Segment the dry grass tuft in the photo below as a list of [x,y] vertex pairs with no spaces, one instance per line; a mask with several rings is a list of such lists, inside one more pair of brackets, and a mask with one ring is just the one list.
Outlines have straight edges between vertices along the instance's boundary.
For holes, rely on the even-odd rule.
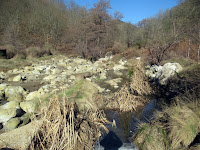
[[62,149],[70,150],[71,149],[75,150],[88,149],[92,149],[94,143],[100,135],[100,127],[104,127],[103,124],[107,122],[107,121],[103,112],[96,110],[97,111],[90,110],[86,110],[88,111],[80,113],[76,104],[70,104],[66,103],[67,98],[63,97],[63,98],[60,102],[59,99],[56,95],[55,97],[51,99],[48,107],[42,111],[40,115],[42,120],[43,120],[43,124],[39,132],[35,136],[29,149],[40,150],[48,149],[50,150],[55,149],[59,150]]
[[137,107],[142,106],[143,106],[144,102],[144,100],[142,96],[137,96],[130,93],[130,91],[129,86],[125,84],[116,94],[115,92],[115,99],[117,107],[118,109],[119,107],[120,111],[124,112],[129,111],[134,111],[132,110],[136,111]]
[[[187,102],[181,102],[180,100],[176,100],[176,103],[169,107],[167,107],[160,112],[156,112],[155,120],[149,124],[141,124],[141,125],[138,131],[133,137],[135,144],[141,149],[170,149],[174,150],[183,149],[187,149],[190,145],[194,150],[195,148],[196,147],[192,145],[200,146],[195,144],[197,144],[198,143],[193,143],[194,140],[199,133],[200,131],[200,111],[199,106],[200,102],[199,101],[186,103]],[[163,147],[160,146],[162,145]]]
[[168,142],[165,131],[163,129],[159,124],[150,124],[144,123],[140,125],[140,127],[133,137],[134,142],[139,149],[144,150],[163,150],[167,149],[168,145]]
[[130,84],[126,84],[117,92],[115,94],[113,98],[112,105],[112,107],[120,109],[120,111],[124,112],[129,111],[136,111],[136,109],[140,106],[142,106],[149,100],[145,97],[152,93],[152,90],[148,82],[144,72],[143,67],[141,63],[138,63],[135,71]]
[[188,150],[199,150],[200,148],[200,144],[198,144],[193,146]]
[[200,128],[200,116],[199,116],[191,109],[186,106],[188,105],[180,104],[175,105],[175,106],[165,109],[164,113],[168,114],[169,116],[168,123],[169,137],[169,138],[171,142],[171,146],[173,149],[177,149],[182,146],[187,147],[194,139],[198,133]]
[[144,68],[143,64],[140,62],[138,62],[138,63],[135,70],[134,74],[133,74],[130,86],[132,92],[136,95],[150,95],[152,92],[152,90],[148,81],[147,77],[145,76],[145,72],[143,68]]

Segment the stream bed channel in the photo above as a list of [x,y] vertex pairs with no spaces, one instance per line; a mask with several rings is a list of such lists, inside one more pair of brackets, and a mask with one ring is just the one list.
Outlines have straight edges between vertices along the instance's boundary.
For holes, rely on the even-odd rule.
[[155,111],[155,110],[159,109],[159,107],[155,100],[151,100],[150,102],[135,112],[121,112],[114,110],[105,110],[105,112],[107,119],[111,122],[113,122],[113,124],[109,124],[105,126],[107,127],[109,131],[108,135],[106,132],[102,132],[102,136],[100,137],[99,141],[96,142],[95,150],[137,150],[137,149],[134,145],[131,140],[131,138],[138,127],[140,123],[148,122],[153,118]]

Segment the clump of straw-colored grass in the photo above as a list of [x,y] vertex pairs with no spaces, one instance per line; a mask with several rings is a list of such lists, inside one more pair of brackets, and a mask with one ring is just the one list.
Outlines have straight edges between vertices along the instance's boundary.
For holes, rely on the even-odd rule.
[[130,87],[131,91],[135,94],[143,96],[144,95],[150,95],[152,92],[152,90],[148,81],[147,77],[146,77],[144,69],[143,69],[144,67],[141,62],[139,62],[136,67],[135,71],[132,77]]
[[142,123],[137,131],[133,137],[134,142],[138,148],[138,149],[143,150],[163,150],[167,149],[168,146],[168,142],[165,131],[159,124],[152,124]]
[[178,104],[170,108],[167,108],[164,112],[168,114],[169,116],[168,122],[169,138],[171,142],[171,147],[174,147],[172,148],[177,149],[182,146],[187,147],[194,139],[198,133],[200,128],[200,120],[199,116],[195,113],[189,108],[185,105]]
[[146,77],[144,71],[143,67],[141,63],[138,63],[135,71],[131,80],[131,83],[129,84],[125,84],[119,91],[115,93],[113,98],[112,107],[118,108],[119,110],[124,112],[129,111],[136,111],[139,106],[142,106],[149,100],[145,97],[152,93],[152,90]]
[[[177,100],[174,104],[169,107],[164,108],[161,112],[157,112],[155,116],[155,120],[152,121],[151,124],[141,124],[141,125],[135,135],[133,136],[134,142],[140,149],[170,149],[174,150],[183,149],[187,149],[191,146],[191,149],[194,149],[200,146],[196,143],[193,143],[193,142],[197,135],[199,134],[200,130],[200,119],[199,106],[200,102],[199,101],[193,102],[183,102],[179,100]],[[191,145],[192,143],[195,145]]]
[[39,131],[35,136],[29,149],[40,150],[58,150],[62,149],[66,150],[70,150],[92,149],[94,143],[100,135],[100,127],[104,127],[103,124],[107,121],[105,118],[104,113],[97,110],[93,111],[88,110],[84,112],[80,113],[76,104],[72,103],[71,104],[67,103],[67,98],[63,97],[63,98],[60,102],[59,99],[56,95],[55,97],[51,99],[48,107],[41,112],[40,116],[43,121],[43,125]]
[[128,111],[132,111],[135,110],[136,112],[137,107],[142,106],[144,103],[143,98],[141,96],[137,96],[130,93],[130,88],[129,90],[128,85],[124,85],[116,94],[115,92],[115,99],[117,107],[121,110],[120,111],[124,112]]

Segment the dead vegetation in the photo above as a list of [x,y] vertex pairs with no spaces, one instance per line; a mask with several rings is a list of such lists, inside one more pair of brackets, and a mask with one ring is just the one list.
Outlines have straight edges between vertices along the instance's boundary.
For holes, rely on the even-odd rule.
[[149,96],[152,92],[152,90],[146,77],[144,71],[143,66],[139,61],[132,77],[131,82],[130,84],[126,84],[117,92],[115,94],[111,101],[110,107],[114,107],[114,108],[124,112],[127,111],[136,111],[139,106],[143,106],[146,102],[148,102],[147,96]]
[[187,149],[189,148],[194,149],[200,145],[197,145],[193,142],[197,135],[199,134],[200,130],[200,112],[198,108],[200,102],[198,101],[186,103],[179,100],[176,100],[176,104],[175,102],[172,107],[167,107],[161,112],[157,112],[155,118],[156,119],[149,124],[145,123],[140,126],[138,131],[137,131],[133,137],[134,142],[138,147],[140,149],[156,149],[154,150],[161,149],[177,150],[180,149]]
[[104,113],[98,110],[89,110],[80,112],[76,104],[74,103],[69,104],[67,99],[65,96],[60,102],[57,96],[51,99],[48,107],[42,111],[43,112],[39,115],[43,121],[43,125],[39,131],[35,136],[29,149],[39,150],[52,149],[58,149],[56,150],[64,149],[68,150],[73,149],[73,150],[78,149],[78,150],[85,149],[92,149],[94,143],[101,134],[100,131],[100,127],[106,129],[103,124],[107,122]]
[[144,96],[145,95],[150,95],[152,92],[152,90],[146,76],[145,77],[145,72],[143,68],[144,68],[143,64],[139,61],[136,67],[136,69],[133,75],[132,80],[130,86],[130,88],[133,94],[134,93],[136,95]]

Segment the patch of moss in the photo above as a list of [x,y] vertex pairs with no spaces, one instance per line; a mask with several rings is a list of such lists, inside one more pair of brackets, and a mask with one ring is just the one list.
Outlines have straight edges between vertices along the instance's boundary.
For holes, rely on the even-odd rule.
[[128,70],[128,77],[132,77],[134,73],[134,68],[130,68],[132,69]]
[[65,95],[68,96],[72,95],[76,92],[81,89],[81,86],[83,82],[82,80],[78,81],[77,81],[74,86],[73,86],[65,92]]

